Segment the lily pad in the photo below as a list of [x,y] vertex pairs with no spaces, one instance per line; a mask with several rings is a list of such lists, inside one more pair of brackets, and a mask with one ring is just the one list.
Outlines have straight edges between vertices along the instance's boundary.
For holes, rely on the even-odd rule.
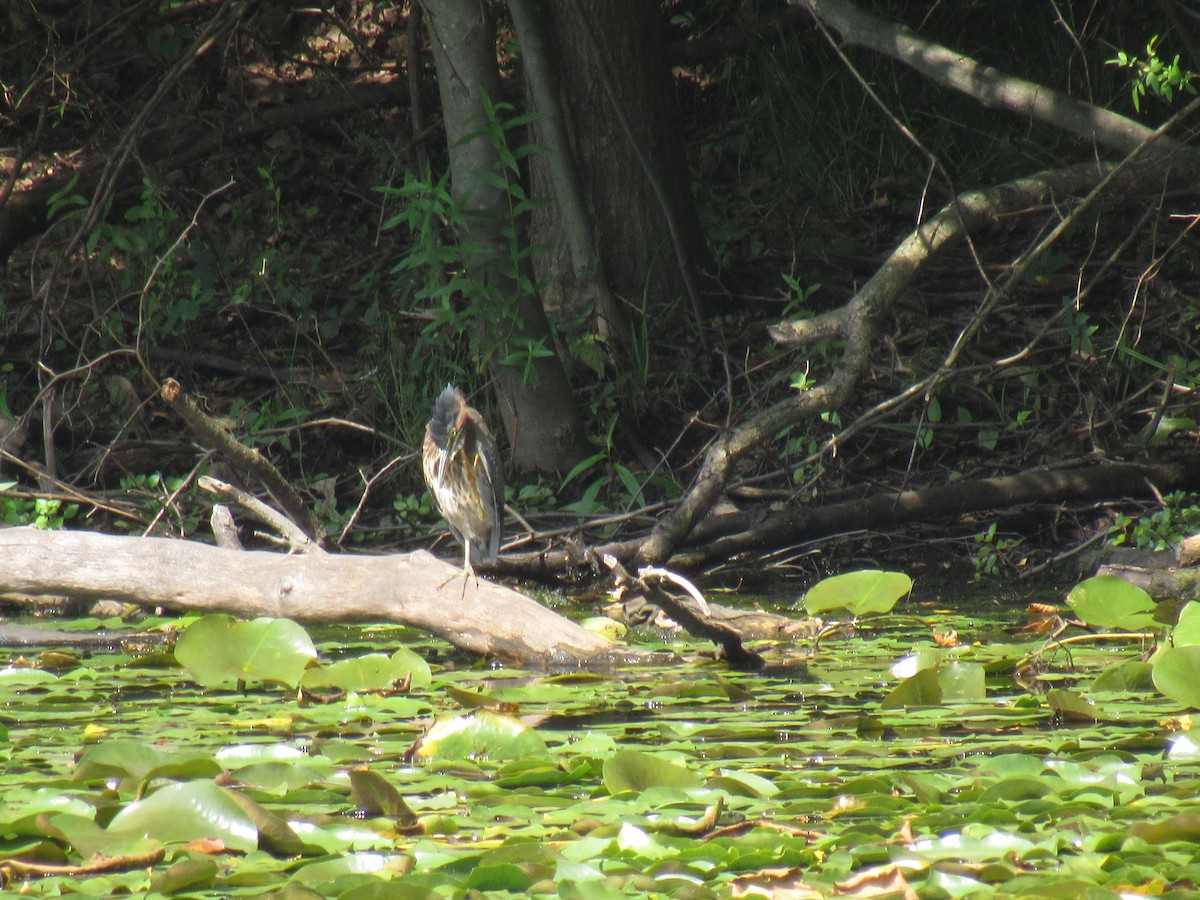
[[1095,576],[1076,585],[1068,594],[1066,602],[1083,621],[1092,626],[1137,631],[1156,627],[1153,615],[1155,602],[1146,591],[1117,577],[1111,576]]
[[175,647],[175,658],[197,682],[204,686],[231,686],[239,682],[277,682],[293,688],[298,686],[306,668],[316,659],[316,651],[309,636],[301,626],[287,619],[258,618],[245,623],[227,614],[202,616],[183,633]]
[[204,839],[219,840],[224,847],[235,851],[248,852],[258,847],[258,832],[252,820],[225,790],[209,780],[168,785],[121,810],[110,823],[107,830],[111,835],[125,837],[149,837],[164,843],[185,842]]
[[1154,685],[1165,697],[1192,708],[1200,710],[1200,646],[1187,646],[1165,649],[1154,658],[1152,674]]
[[898,601],[911,591],[913,581],[906,573],[878,570],[859,570],[826,578],[811,588],[804,598],[804,606],[809,615],[816,615],[834,609],[845,609],[853,616],[890,611]]
[[699,776],[682,766],[645,752],[633,750],[621,750],[604,762],[602,772],[604,785],[613,795],[626,791],[641,792],[654,787],[689,788],[702,786],[702,782]]
[[467,715],[439,720],[422,738],[416,747],[415,756],[420,759],[443,760],[487,758],[493,760],[504,760],[547,755],[546,745],[540,736],[517,719],[489,710],[481,709]]
[[406,682],[411,687],[424,687],[430,683],[431,673],[428,664],[418,655],[402,647],[390,656],[378,653],[341,660],[333,664],[314,667],[305,670],[299,684],[307,690],[326,688],[336,688],[345,691],[386,691]]

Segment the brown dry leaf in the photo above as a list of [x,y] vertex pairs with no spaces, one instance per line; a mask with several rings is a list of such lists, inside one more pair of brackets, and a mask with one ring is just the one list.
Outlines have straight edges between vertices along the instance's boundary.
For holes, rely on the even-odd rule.
[[802,871],[797,867],[763,869],[756,873],[737,877],[730,882],[731,897],[767,897],[773,900],[819,900],[826,896],[824,892],[805,884],[802,879]]
[[183,849],[200,854],[213,855],[224,853],[226,849],[223,840],[216,838],[204,838],[188,842],[184,845]]
[[1038,603],[1031,603],[1027,608],[1027,617],[1026,624],[1016,633],[1024,635],[1038,635],[1051,633],[1062,627],[1063,623],[1061,607],[1055,605]]
[[932,631],[932,637],[936,646],[942,648],[947,648],[959,646],[959,642],[957,632],[953,629],[949,629],[943,632],[933,628]]
[[918,895],[914,888],[908,883],[901,868],[895,865],[888,865],[869,869],[844,881],[835,883],[835,887],[845,896],[858,897],[870,897],[898,894],[908,900],[917,900]]

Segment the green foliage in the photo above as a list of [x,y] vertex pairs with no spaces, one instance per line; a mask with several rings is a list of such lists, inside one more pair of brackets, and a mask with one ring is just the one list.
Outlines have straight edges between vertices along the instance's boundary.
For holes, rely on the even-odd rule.
[[62,528],[67,521],[75,518],[79,513],[79,503],[65,502],[60,498],[35,497],[12,493],[18,483],[14,481],[0,483],[0,522],[8,526],[33,526],[42,530],[57,530]]
[[415,748],[415,757],[424,760],[463,760],[467,759],[514,760],[547,755],[546,745],[538,733],[511,716],[484,709],[466,715],[441,719],[429,729]]
[[1140,112],[1142,108],[1142,103],[1148,92],[1169,104],[1173,103],[1176,93],[1197,94],[1193,82],[1198,74],[1181,66],[1179,53],[1168,63],[1159,54],[1160,35],[1154,35],[1146,45],[1144,57],[1140,58],[1120,50],[1115,57],[1107,60],[1107,64],[1130,70],[1131,80],[1131,96],[1135,109]]
[[1163,551],[1174,547],[1185,538],[1200,531],[1200,504],[1195,503],[1195,495],[1181,491],[1164,494],[1162,507],[1148,515],[1134,517],[1124,513],[1118,514],[1115,522],[1109,529],[1108,542],[1113,545],[1130,545],[1142,550]]
[[1008,569],[1016,567],[1011,555],[1024,544],[1024,537],[1005,537],[998,534],[998,523],[994,522],[986,530],[975,535],[976,549],[973,558],[976,581],[991,577],[999,577]]
[[1127,630],[1139,630],[1154,627],[1153,611],[1156,603],[1144,590],[1114,576],[1097,576],[1086,580],[1073,588],[1068,595],[1067,603],[1082,620],[1091,625],[1106,628],[1117,628]]
[[[246,898],[268,892],[341,897],[487,894],[586,896],[728,896],[750,883],[835,897],[844,883],[888,864],[877,838],[908,829],[906,878],[920,896],[983,896],[1002,878],[1004,893],[1066,894],[1086,870],[1093,892],[1178,881],[1200,863],[1190,820],[1200,815],[1196,748],[1173,696],[1194,680],[1193,645],[1155,665],[1152,685],[1135,645],[1122,654],[1084,634],[1065,656],[1061,637],[1046,644],[989,640],[1013,618],[987,619],[976,604],[968,615],[930,614],[823,645],[806,655],[803,682],[792,665],[751,675],[712,670],[712,660],[627,668],[615,673],[517,673],[459,665],[436,640],[416,643],[407,629],[341,627],[318,638],[322,658],[303,670],[303,695],[252,681],[238,691],[200,685],[161,658],[101,652],[51,670],[12,666],[0,670],[0,698],[9,731],[0,744],[7,771],[0,817],[7,859],[80,865],[95,855],[150,854],[131,871],[53,872],[25,882],[31,896],[146,894],[152,890]],[[1013,675],[1013,663],[1041,644],[1063,667],[1040,666],[1046,693],[1027,690]],[[957,647],[931,647],[929,624],[953,628],[969,640]],[[797,816],[821,818],[821,843],[782,827]],[[1200,616],[1185,610],[1175,631],[1181,637]]]
[[614,414],[609,422],[601,449],[580,461],[564,476],[559,489],[560,493],[575,481],[586,482],[578,499],[561,507],[586,516],[603,510],[626,509],[645,504],[647,500],[646,489],[652,487],[669,496],[676,496],[680,493],[678,485],[663,476],[655,475],[643,480],[619,460],[613,437],[619,418]]
[[379,335],[394,331],[400,319],[418,318],[426,322],[411,347],[400,344],[378,348],[389,369],[387,384],[400,391],[403,402],[393,407],[405,434],[416,436],[424,420],[423,411],[418,422],[411,410],[424,408],[428,402],[412,403],[411,398],[430,398],[447,382],[472,382],[494,358],[528,378],[537,359],[554,354],[543,342],[520,338],[514,330],[520,298],[537,294],[526,263],[540,248],[522,241],[523,221],[539,202],[526,195],[521,179],[522,160],[540,149],[534,144],[511,145],[532,119],[530,115],[515,115],[513,105],[484,98],[485,120],[481,129],[463,140],[485,139],[500,159],[495,171],[476,174],[489,187],[497,191],[508,207],[499,227],[502,245],[498,248],[472,237],[472,210],[461,208],[449,190],[449,172],[435,180],[428,172],[421,178],[407,171],[401,186],[379,186],[375,190],[396,203],[396,212],[383,223],[384,231],[400,231],[407,244],[390,269],[389,297],[374,302],[365,316],[368,328]]
[[615,753],[604,761],[602,770],[604,786],[613,795],[628,791],[638,793],[654,788],[699,788],[702,783],[700,778],[683,766],[660,757],[636,750],[623,750]]
[[394,690],[403,682],[412,687],[424,687],[430,683],[431,673],[428,664],[419,656],[406,648],[399,648],[390,657],[383,654],[368,654],[339,661],[328,665],[311,667],[305,670],[300,683],[305,690],[335,688],[345,691],[375,691]]

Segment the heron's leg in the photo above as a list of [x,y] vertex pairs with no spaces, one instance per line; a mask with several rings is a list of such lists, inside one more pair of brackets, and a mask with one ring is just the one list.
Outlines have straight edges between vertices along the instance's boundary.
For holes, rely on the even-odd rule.
[[467,585],[470,578],[475,576],[478,581],[471,560],[471,555],[470,551],[471,547],[469,540],[464,540],[463,586],[460,596],[460,600],[464,598]]

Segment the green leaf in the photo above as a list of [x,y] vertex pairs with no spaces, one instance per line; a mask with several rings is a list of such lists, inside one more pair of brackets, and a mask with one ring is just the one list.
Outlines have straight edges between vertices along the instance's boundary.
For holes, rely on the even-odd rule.
[[114,777],[131,779],[140,784],[155,778],[187,778],[212,777],[222,772],[222,767],[210,754],[195,754],[184,751],[169,752],[137,740],[114,740],[91,747],[84,751],[73,773],[74,779],[84,782],[104,781]]
[[1149,691],[1153,689],[1152,664],[1138,660],[1128,660],[1126,662],[1106,667],[1091,684],[1089,691],[1093,693],[1110,691],[1124,693]]
[[1156,655],[1153,661],[1153,681],[1156,688],[1166,697],[1191,708],[1200,709],[1200,646],[1186,646],[1166,649]]
[[1097,627],[1137,631],[1156,627],[1153,617],[1155,602],[1146,591],[1114,576],[1095,576],[1084,581],[1074,587],[1067,596],[1067,604],[1085,623]]
[[1171,630],[1171,642],[1174,647],[1191,646],[1200,646],[1200,602],[1190,601],[1180,610],[1177,625]]
[[166,843],[184,842],[203,839],[220,839],[228,849],[247,853],[258,848],[258,833],[252,821],[226,791],[210,781],[166,785],[145,799],[131,804],[116,815],[107,827],[108,834],[129,837],[148,837]]
[[175,649],[175,658],[199,684],[207,687],[232,685],[238,682],[260,681],[281,683],[293,688],[298,686],[306,668],[316,659],[316,652],[311,640],[302,627],[288,619],[259,618],[246,623],[228,615],[204,615],[191,625],[180,638]]
[[896,686],[881,702],[881,709],[927,706],[938,706],[946,702],[958,702],[977,701],[985,699],[985,670],[981,664],[954,661],[941,663],[922,669]]
[[1181,842],[1192,844],[1200,842],[1200,815],[1193,813],[1176,814],[1160,822],[1139,822],[1131,824],[1130,831],[1133,836],[1141,839],[1150,844],[1160,844],[1172,842]]
[[427,686],[431,680],[431,674],[428,664],[416,654],[402,647],[390,657],[379,653],[342,660],[327,666],[312,667],[304,671],[300,684],[304,689],[335,688],[346,691],[384,691],[395,688],[407,679],[411,679],[410,687],[414,688]]
[[641,792],[654,787],[691,788],[702,786],[702,782],[699,776],[682,766],[645,752],[634,750],[622,750],[605,760],[602,769],[603,784],[612,795],[627,791]]
[[911,591],[912,579],[905,573],[877,570],[859,570],[826,578],[811,588],[804,598],[804,607],[811,616],[833,609],[845,609],[855,616],[871,613],[889,612],[898,601]]
[[369,815],[382,815],[393,819],[403,826],[411,826],[416,824],[417,816],[407,804],[398,790],[378,774],[365,769],[357,769],[350,772],[352,799],[357,809]]
[[441,719],[420,739],[415,752],[416,758],[448,760],[486,758],[494,760],[505,760],[533,756],[547,756],[547,748],[539,735],[514,718],[484,708],[467,715]]

